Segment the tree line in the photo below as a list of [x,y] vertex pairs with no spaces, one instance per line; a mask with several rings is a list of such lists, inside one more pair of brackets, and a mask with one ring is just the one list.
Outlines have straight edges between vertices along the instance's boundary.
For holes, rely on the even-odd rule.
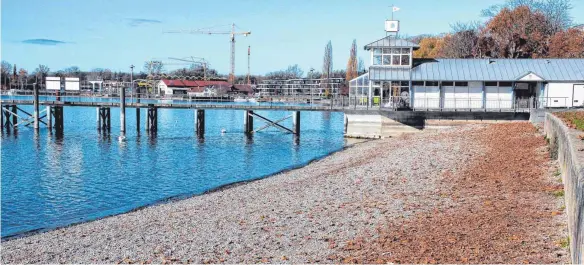
[[420,48],[413,55],[417,58],[584,58],[584,29],[574,26],[570,13],[572,6],[570,0],[508,0],[504,4],[491,6],[480,13],[488,19],[484,22],[472,22],[464,23],[458,22],[451,25],[452,31],[446,34],[434,35],[424,35],[410,38],[410,40],[419,44]]

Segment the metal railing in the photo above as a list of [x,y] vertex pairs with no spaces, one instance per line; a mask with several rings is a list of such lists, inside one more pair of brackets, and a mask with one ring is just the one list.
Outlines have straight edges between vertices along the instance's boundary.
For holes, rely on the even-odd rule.
[[[415,98],[411,100],[406,96],[392,96],[383,98],[375,96],[370,99],[366,95],[346,96],[337,95],[326,98],[318,98],[307,95],[271,96],[255,97],[236,95],[213,96],[203,97],[195,97],[187,95],[167,95],[163,97],[149,93],[138,93],[127,92],[126,103],[163,103],[182,104],[205,103],[240,104],[258,104],[270,106],[295,105],[302,106],[329,107],[333,109],[373,109],[427,111],[526,111],[537,108],[566,108],[575,107],[568,97],[543,97],[518,99],[504,98],[495,99],[469,98]],[[39,92],[39,100],[46,101],[112,103],[120,103],[119,95],[79,91],[69,92],[71,91],[60,92],[43,90]],[[2,90],[2,100],[32,100],[33,92],[29,90],[22,90],[15,93],[7,93]]]

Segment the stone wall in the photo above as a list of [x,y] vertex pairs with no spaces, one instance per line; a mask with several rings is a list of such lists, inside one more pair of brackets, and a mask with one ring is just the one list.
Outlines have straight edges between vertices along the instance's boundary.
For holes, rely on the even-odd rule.
[[584,142],[577,137],[584,132],[568,128],[560,119],[551,113],[546,113],[544,129],[550,144],[552,158],[557,158],[560,164],[565,194],[566,210],[568,217],[568,227],[570,239],[570,250],[572,263],[577,264],[584,262],[582,259],[582,253],[584,238],[582,231],[584,227],[584,221],[582,208],[584,203],[584,189],[583,185],[584,177]]

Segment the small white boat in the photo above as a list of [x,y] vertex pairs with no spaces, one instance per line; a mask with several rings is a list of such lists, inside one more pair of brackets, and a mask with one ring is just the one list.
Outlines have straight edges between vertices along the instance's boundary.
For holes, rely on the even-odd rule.
[[248,102],[248,99],[244,98],[234,98],[234,102]]
[[255,103],[257,102],[257,99],[255,98],[250,98],[246,101],[250,102]]

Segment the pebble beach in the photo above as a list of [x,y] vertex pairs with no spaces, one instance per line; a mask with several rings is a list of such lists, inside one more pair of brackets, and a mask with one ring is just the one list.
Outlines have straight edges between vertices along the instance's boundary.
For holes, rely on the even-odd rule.
[[144,208],[123,214],[2,242],[2,263],[388,263],[499,263],[557,263],[568,262],[568,250],[560,244],[567,237],[563,199],[549,192],[563,187],[554,175],[557,165],[550,158],[544,138],[529,122],[513,122],[496,124],[465,125],[452,128],[360,143],[303,167],[251,182],[235,185],[198,196]]

